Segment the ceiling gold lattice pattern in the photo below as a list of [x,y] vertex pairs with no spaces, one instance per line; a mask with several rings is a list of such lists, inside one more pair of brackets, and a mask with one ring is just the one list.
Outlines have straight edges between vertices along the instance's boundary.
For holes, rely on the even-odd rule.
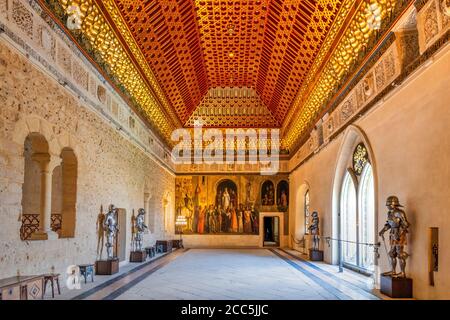
[[[400,0],[207,0],[166,0],[162,1],[134,0],[39,0],[54,9],[56,3],[64,10],[70,5],[80,6],[82,22],[81,32],[94,50],[90,56],[100,56],[108,70],[145,113],[149,121],[169,143],[172,130],[182,126],[192,127],[195,120],[201,119],[206,127],[282,127],[282,148],[293,149],[329,101],[357,58],[360,51],[364,51],[376,29],[375,25],[389,15]],[[58,14],[59,19],[67,19],[64,14]],[[226,92],[231,92],[235,96],[227,98]]]
[[275,128],[281,126],[271,114],[262,102],[254,89],[242,87],[227,87],[225,88],[211,88],[201,102],[189,119],[186,125],[190,127],[194,126],[196,120],[206,127],[231,127],[246,128],[250,127],[267,128]]
[[167,95],[183,124],[198,105],[208,88],[223,87],[254,87],[277,121],[282,123],[286,114],[330,27],[343,1],[307,0],[272,1],[266,0],[224,0],[143,1],[117,0],[117,5],[125,21],[148,62],[164,87]]

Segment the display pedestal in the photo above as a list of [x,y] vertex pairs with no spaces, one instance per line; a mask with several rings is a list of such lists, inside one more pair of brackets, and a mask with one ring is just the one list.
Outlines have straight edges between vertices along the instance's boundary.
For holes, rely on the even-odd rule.
[[412,298],[413,294],[412,278],[403,278],[393,277],[389,275],[383,275],[382,273],[381,278],[381,284],[380,282],[381,287],[380,289],[381,293],[393,298]]
[[320,250],[309,249],[309,259],[312,261],[323,261],[323,252],[324,251]]
[[145,250],[143,251],[131,251],[130,254],[130,262],[142,262],[146,261],[147,256],[147,252]]
[[177,240],[172,240],[173,248],[177,248],[179,249],[184,248],[183,241],[184,240],[181,239]]
[[95,267],[96,271],[96,275],[112,275],[118,272],[119,270],[119,261],[116,257],[115,259],[109,260],[100,260],[96,261]]

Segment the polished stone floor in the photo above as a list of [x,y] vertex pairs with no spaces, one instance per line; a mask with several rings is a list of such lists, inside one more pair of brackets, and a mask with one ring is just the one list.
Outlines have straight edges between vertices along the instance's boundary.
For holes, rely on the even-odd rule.
[[250,299],[273,300],[285,299],[294,300],[325,300],[379,299],[372,291],[370,278],[348,271],[339,274],[335,266],[307,261],[296,251],[277,249],[190,249],[179,250],[153,261],[131,267],[122,268],[121,274],[111,277],[96,278],[96,283],[88,285],[82,291],[65,293],[57,298],[68,299],[104,299],[135,300],[160,299],[192,300],[201,299],[246,300]]

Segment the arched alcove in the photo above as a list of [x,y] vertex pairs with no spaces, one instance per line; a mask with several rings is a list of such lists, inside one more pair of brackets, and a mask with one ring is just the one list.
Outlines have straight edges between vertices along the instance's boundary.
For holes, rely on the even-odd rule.
[[305,195],[310,192],[310,187],[308,183],[304,181],[297,190],[295,196],[295,211],[294,218],[295,216],[294,231],[293,233],[294,237],[294,247],[298,247],[303,245],[301,248],[304,249],[304,243],[299,243],[299,241],[304,239],[305,233],[305,212],[306,206],[305,199]]
[[76,218],[77,184],[78,172],[78,163],[76,155],[72,149],[67,147],[62,149],[61,155],[62,163],[61,161],[62,191],[62,209],[61,213],[62,217],[60,237],[64,238],[75,237]]
[[45,233],[43,219],[44,207],[47,199],[45,191],[46,187],[46,174],[50,160],[49,145],[45,137],[39,133],[31,133],[26,136],[24,143],[24,181],[22,187],[22,216],[21,239],[26,240],[31,239],[32,235],[37,232]]
[[228,204],[228,207],[233,206],[235,209],[239,203],[238,198],[238,190],[237,186],[235,182],[229,179],[223,179],[218,182],[216,188],[216,206],[226,207]]
[[282,208],[287,208],[289,204],[289,185],[288,181],[284,180],[282,180],[278,182],[277,186],[277,190],[276,195],[277,193],[277,205]]
[[[333,184],[332,207],[332,238],[349,241],[369,243],[373,244],[377,242],[377,221],[376,212],[377,184],[376,163],[370,143],[363,131],[356,126],[351,125],[346,130],[340,147],[336,164]],[[332,241],[332,262],[336,264],[341,261],[349,266],[360,269],[367,268],[364,272],[373,273],[376,280],[378,272],[377,268],[378,262],[373,251],[373,247],[353,244],[349,242],[339,247],[339,241]],[[373,262],[373,268],[362,264],[361,260]]]
[[275,205],[275,191],[274,184],[271,180],[267,180],[262,183],[261,188],[261,204],[264,206],[271,206]]

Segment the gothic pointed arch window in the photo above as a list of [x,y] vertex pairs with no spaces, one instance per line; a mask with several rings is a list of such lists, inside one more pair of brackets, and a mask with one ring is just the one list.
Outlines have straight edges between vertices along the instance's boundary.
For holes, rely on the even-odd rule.
[[340,194],[340,219],[342,246],[342,261],[344,266],[368,273],[373,273],[374,269],[374,255],[373,248],[369,244],[373,244],[375,237],[375,213],[374,180],[373,171],[367,148],[365,147],[364,143],[359,143],[355,147],[347,169],[344,174]]

